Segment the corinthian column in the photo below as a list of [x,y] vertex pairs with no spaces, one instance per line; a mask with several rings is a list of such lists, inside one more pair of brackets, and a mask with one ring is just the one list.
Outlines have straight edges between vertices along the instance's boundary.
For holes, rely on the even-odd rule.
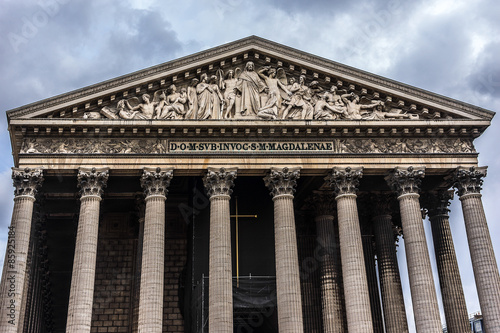
[[31,230],[33,210],[33,205],[35,201],[35,196],[43,181],[43,171],[39,169],[32,170],[28,169],[19,169],[13,168],[12,177],[15,190],[14,206],[11,224],[9,228],[8,238],[0,288],[0,332],[18,332],[19,327],[23,326],[19,320],[21,315],[22,302],[26,276],[26,268]]
[[453,197],[453,191],[441,191],[429,193],[423,197],[431,224],[439,279],[447,327],[449,333],[461,333],[470,331],[470,327],[464,294],[452,237],[448,216],[450,201]]
[[165,202],[169,184],[173,174],[173,170],[162,171],[161,168],[144,168],[141,178],[141,185],[144,191],[146,207],[145,208],[144,229],[143,233],[139,307],[138,333],[161,333],[163,322],[164,269],[165,220]]
[[279,332],[294,333],[303,333],[302,301],[301,298],[297,243],[295,225],[294,208],[293,203],[296,181],[300,176],[300,168],[288,169],[289,168],[278,169],[272,168],[263,180],[268,188],[273,199],[274,205],[275,249],[276,273],[278,316],[278,322]]
[[230,210],[230,197],[236,176],[237,172],[236,168],[226,169],[222,168],[218,169],[209,168],[203,180],[206,191],[210,199],[210,235],[209,258],[209,333],[233,333],[233,327],[232,274],[231,245]]
[[395,236],[393,229],[391,204],[393,198],[386,195],[377,194],[371,198],[374,205],[374,210],[372,214],[373,227],[377,252],[377,256],[380,285],[386,333],[408,333],[408,328],[400,277],[396,253]]
[[66,333],[77,333],[90,332],[93,301],[97,245],[98,239],[99,212],[101,197],[108,178],[108,169],[87,169],[81,168],[78,173],[78,185],[81,189],[81,203],[74,258],[67,319]]
[[315,209],[315,218],[317,233],[317,241],[320,251],[320,256],[319,260],[321,276],[320,278],[321,290],[322,312],[323,328],[325,333],[341,333],[345,332],[343,316],[342,295],[341,276],[340,269],[337,258],[340,254],[336,250],[336,241],[334,223],[334,197],[332,192],[322,191],[317,191],[313,194],[312,203]]
[[472,167],[469,169],[459,167],[455,175],[455,182],[454,186],[458,189],[458,194],[461,200],[464,219],[471,257],[477,290],[484,322],[485,332],[500,332],[500,278],[487,223],[481,199],[480,192],[482,188],[483,179],[486,175],[486,167],[477,168]]
[[396,168],[386,179],[390,187],[397,193],[400,207],[401,218],[403,230],[410,286],[415,321],[417,332],[422,333],[426,333],[433,332],[437,333],[442,331],[442,327],[440,319],[436,293],[432,274],[432,270],[426,241],[419,200],[419,187],[425,172],[423,168],[415,170],[412,166],[406,169],[402,168]]
[[373,326],[370,301],[361,234],[356,199],[357,186],[362,175],[362,168],[350,169],[352,168],[334,168],[329,176],[326,178],[336,195],[339,230],[341,258],[348,330],[350,332],[373,332]]

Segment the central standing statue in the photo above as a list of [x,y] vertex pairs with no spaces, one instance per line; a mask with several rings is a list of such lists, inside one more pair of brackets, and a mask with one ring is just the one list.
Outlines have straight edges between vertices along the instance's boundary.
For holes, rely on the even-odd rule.
[[242,115],[247,116],[256,116],[261,106],[259,93],[263,92],[266,87],[265,83],[261,79],[258,74],[254,70],[254,63],[250,61],[246,63],[245,70],[240,74],[239,79],[236,84],[235,89],[241,93],[241,111]]

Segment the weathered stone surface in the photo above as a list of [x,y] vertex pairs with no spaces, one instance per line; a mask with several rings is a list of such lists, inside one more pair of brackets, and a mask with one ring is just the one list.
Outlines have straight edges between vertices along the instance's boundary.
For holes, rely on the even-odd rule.
[[370,302],[361,235],[356,199],[357,188],[359,184],[359,180],[362,176],[363,172],[362,168],[334,168],[331,173],[326,179],[336,195],[342,269],[346,308],[348,330],[355,332],[373,332],[373,325],[371,313]]
[[210,199],[210,238],[209,261],[209,332],[218,333],[229,333],[233,332],[232,272],[231,249],[231,233],[229,200],[237,173],[237,169],[226,169],[222,168],[218,170],[212,169],[208,169],[207,173],[204,178],[204,184]]
[[315,218],[317,233],[317,242],[319,253],[321,254],[319,262],[320,266],[320,273],[323,327],[324,332],[333,333],[342,333],[345,331],[344,322],[344,312],[342,300],[342,296],[343,292],[341,282],[342,281],[340,267],[338,266],[340,253],[337,249],[334,221],[336,213],[334,208],[335,204],[335,199],[332,192],[328,191],[316,191],[313,195],[311,202],[314,208]]
[[409,167],[395,169],[386,179],[388,183],[398,195],[399,204],[405,242],[405,246],[413,308],[417,332],[440,332],[442,329],[432,271],[422,219],[418,193],[421,181],[424,176],[425,172],[423,168],[417,168]]
[[423,201],[428,214],[431,225],[440,286],[448,332],[453,333],[468,332],[470,327],[464,293],[463,289],[450,226],[448,213],[450,202],[453,198],[453,191],[438,191],[440,192],[425,193]]
[[[66,181],[82,166],[110,168],[113,192],[104,194],[104,208],[112,207],[125,196],[130,204],[139,191],[139,172],[145,167],[175,168],[176,177],[202,177],[208,168],[238,168],[238,176],[262,176],[271,167],[278,169],[301,170],[296,194],[298,172],[291,172],[289,176],[266,181],[274,197],[276,213],[276,258],[284,258],[282,270],[291,274],[289,280],[279,277],[282,295],[291,291],[291,302],[280,306],[279,312],[289,313],[293,320],[280,318],[280,324],[287,333],[301,326],[299,316],[301,304],[295,276],[296,263],[294,214],[303,214],[302,199],[332,167],[357,169],[363,167],[364,179],[361,191],[385,191],[382,176],[397,166],[422,165],[435,177],[444,175],[459,166],[466,170],[477,165],[477,154],[472,141],[490,125],[493,112],[358,70],[256,37],[245,39],[9,111],[8,116],[15,165],[22,168],[44,167],[50,183],[46,197],[63,206],[73,198],[74,190],[64,189]],[[144,282],[153,282],[156,298],[163,284],[163,302],[153,297],[147,300],[155,304],[150,315],[156,319],[163,316],[162,329],[157,321],[141,320],[144,325],[151,323],[156,331],[181,332],[183,328],[175,285],[180,269],[177,261],[164,260],[166,269],[163,277],[153,275]],[[416,193],[419,187],[417,173],[411,186],[398,185],[407,196],[401,202],[407,243],[417,242],[418,246],[411,245],[414,261],[408,260],[410,268],[419,271],[426,252],[419,226]],[[90,255],[77,255],[90,271],[95,239],[102,189],[93,185],[91,177],[83,188],[81,224],[87,220],[86,239],[77,241],[77,252],[85,248]],[[355,199],[356,177],[350,180],[354,186],[340,184],[346,180],[339,178],[338,193],[341,209],[338,220],[343,230],[343,242],[359,247],[354,222],[358,220]],[[487,234],[481,211],[478,185],[463,185],[462,200],[471,237]],[[158,178],[159,187],[151,182],[146,194],[150,200],[149,215],[161,220],[162,202],[168,185]],[[91,331],[126,330],[124,314],[98,313],[104,316]],[[419,332],[437,330],[435,308],[431,306],[424,309],[416,307]],[[225,219],[226,203],[232,184],[223,181],[213,193],[214,212]],[[475,248],[486,239],[474,239],[470,252],[494,262],[493,253],[486,248]],[[155,239],[149,253],[138,253],[147,257],[179,244],[167,243],[162,250],[160,240]],[[81,309],[75,310],[75,300],[70,305],[70,313],[87,316],[92,306],[86,297]],[[319,229],[332,226],[327,206],[318,218]],[[486,323],[493,323],[491,310],[500,306],[482,300]],[[51,213],[70,222],[78,210],[70,211],[69,205],[60,211]],[[486,268],[486,280],[491,281],[491,266],[476,258],[476,272]],[[74,279],[81,278],[80,286],[90,292],[93,279],[75,274]],[[13,219],[27,218],[29,208],[14,209]],[[364,306],[350,311],[365,324]],[[498,289],[483,284],[485,294],[498,295]],[[138,318],[134,314],[127,330],[137,330]],[[433,323],[431,328],[419,326],[423,318]],[[402,323],[394,323],[393,330],[406,331]],[[115,180],[124,176],[130,183],[117,184]],[[390,258],[393,243],[383,247]],[[419,281],[428,289],[429,275]],[[44,319],[26,315],[35,324]],[[389,269],[386,277],[395,278],[395,270]],[[400,178],[411,177],[406,167]],[[220,314],[230,317],[227,305]],[[399,305],[399,295],[388,295]],[[225,223],[220,232],[227,235],[228,227]],[[417,293],[416,299],[425,299],[427,295]],[[162,237],[160,233],[151,232],[151,237]],[[161,230],[160,222],[150,230]],[[149,237],[138,232],[141,241]],[[106,279],[99,277],[99,283],[109,283]],[[337,288],[334,272],[332,288]],[[99,295],[98,305],[106,304]],[[428,188],[434,185],[429,181],[423,184]],[[229,251],[225,239],[224,254]],[[159,266],[148,270],[153,274]],[[43,305],[38,297],[38,309]],[[53,263],[42,263],[49,268]]]
[[81,189],[81,203],[76,242],[72,277],[66,329],[66,333],[90,332],[94,290],[95,273],[100,207],[101,195],[108,179],[108,169],[103,169],[97,170],[96,168],[88,169],[81,168],[78,174],[78,184]]
[[173,170],[163,170],[160,168],[150,169],[144,168],[141,180],[141,185],[144,191],[146,207],[145,207],[144,230],[142,245],[141,274],[141,280],[139,306],[138,333],[162,333],[163,321],[164,273],[165,219],[165,202],[169,184],[173,174]]
[[303,333],[303,325],[302,302],[301,298],[297,243],[293,202],[293,194],[295,190],[296,182],[300,175],[300,169],[289,169],[285,167],[282,170],[273,168],[268,173],[264,179],[264,181],[270,192],[274,202],[275,257],[276,265],[276,273],[278,316],[278,324],[280,332]]
[[9,232],[0,288],[0,312],[1,316],[0,325],[1,332],[17,332],[23,323],[19,321],[23,316],[21,313],[24,288],[27,286],[25,282],[26,278],[26,268],[32,224],[33,205],[35,200],[35,195],[42,183],[43,179],[43,171],[39,169],[32,170],[28,169],[22,170],[13,168],[12,177],[15,189],[14,208],[11,223],[9,227]]
[[480,194],[483,179],[486,175],[486,168],[458,168],[455,174],[455,184],[461,201],[467,235],[477,290],[484,321],[484,325],[486,332],[494,332],[500,330],[500,276],[493,249],[492,243]]

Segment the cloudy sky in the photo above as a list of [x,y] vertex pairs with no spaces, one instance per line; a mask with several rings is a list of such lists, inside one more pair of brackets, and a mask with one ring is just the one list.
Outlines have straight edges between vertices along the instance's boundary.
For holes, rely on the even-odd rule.
[[[107,1],[89,0],[0,0],[0,155],[0,247],[3,255],[12,208],[13,192],[10,177],[10,168],[13,164],[5,111],[20,106],[245,37],[255,35],[339,62],[494,111],[500,110],[500,2],[493,0],[466,1],[460,0],[418,1],[345,1],[253,0],[172,1],[138,0]],[[483,200],[496,253],[500,255],[500,223],[497,218],[500,214],[500,160],[497,156],[500,131],[498,115],[487,132],[475,141],[479,155],[479,164],[489,166],[483,192]],[[451,222],[469,312],[479,311],[479,307],[459,201],[455,199],[452,205]],[[405,297],[410,324],[413,320],[406,270],[402,262]],[[400,255],[404,254],[404,246],[400,246]]]

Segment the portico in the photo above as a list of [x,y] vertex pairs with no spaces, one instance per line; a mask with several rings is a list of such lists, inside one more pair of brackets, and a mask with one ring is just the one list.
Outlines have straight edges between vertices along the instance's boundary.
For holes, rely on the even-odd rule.
[[[423,226],[422,207],[436,226],[433,244],[447,255],[437,255],[438,267],[453,267],[454,279],[439,275],[441,288],[457,291],[442,294],[446,317],[459,329],[465,327],[465,300],[456,296],[462,289],[449,227],[442,201],[420,199],[456,188],[462,204],[481,307],[487,333],[500,329],[500,280],[479,192],[487,169],[479,166],[473,141],[487,129],[494,113],[322,59],[253,36],[215,49],[8,112],[15,166],[13,175],[16,192],[11,238],[16,245],[15,265],[6,260],[1,285],[1,319],[10,316],[9,304],[15,304],[13,323],[2,319],[0,331],[14,332],[64,332],[92,332],[107,328],[127,332],[227,332],[250,327],[256,332],[381,332],[408,332],[393,230],[403,230],[414,315],[418,332],[441,332],[441,320]],[[230,215],[234,214],[236,195],[243,210],[259,216],[254,222],[241,224],[241,285],[235,283],[235,232]],[[259,105],[265,107],[270,89],[281,96],[276,119],[258,117]],[[380,285],[370,283],[376,254]],[[189,98],[191,84],[200,77],[193,100]],[[361,197],[388,198],[365,204]],[[383,313],[384,325],[374,319],[376,310]],[[10,297],[11,275],[16,282],[14,296]],[[200,75],[215,76],[215,87]],[[287,86],[287,77],[304,77]],[[226,94],[227,85],[236,87],[232,96]],[[380,293],[382,302],[373,301],[375,293]],[[242,81],[232,86],[233,74]],[[28,245],[44,243],[38,250]]]

